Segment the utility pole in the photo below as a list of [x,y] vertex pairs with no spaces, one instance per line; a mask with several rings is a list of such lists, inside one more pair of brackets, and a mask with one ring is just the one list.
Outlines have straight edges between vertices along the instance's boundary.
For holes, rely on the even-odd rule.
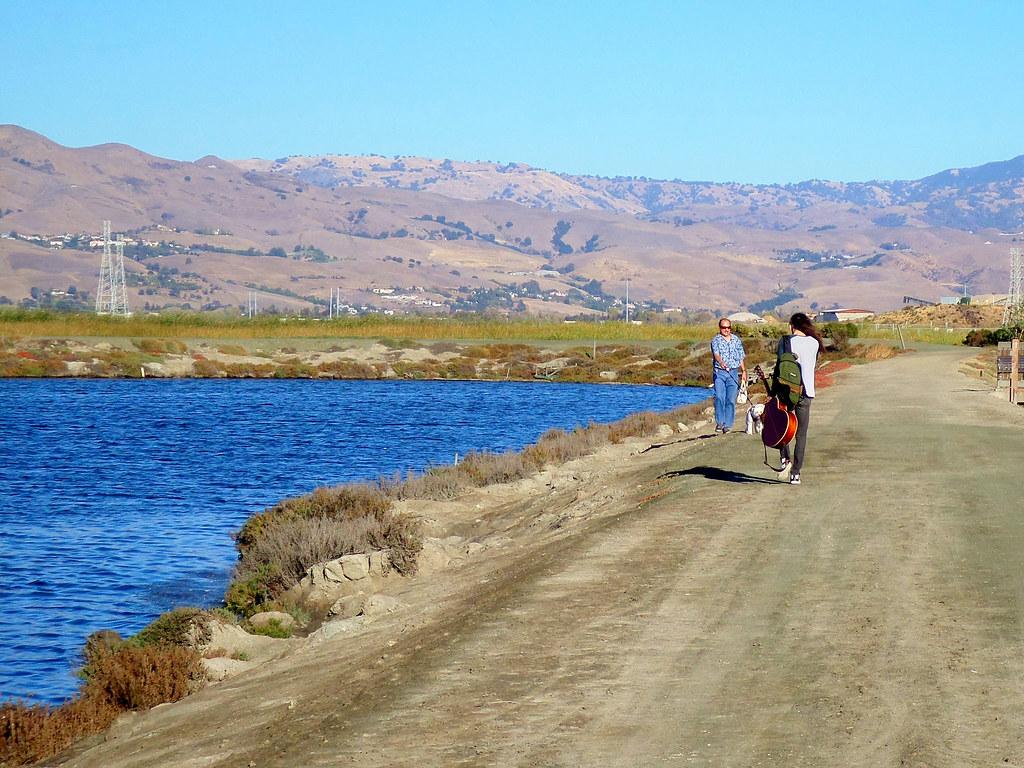
[[628,325],[629,321],[629,280],[628,276],[625,280],[625,321]]
[[256,291],[249,291],[247,302],[247,315],[249,319],[253,319],[258,314],[257,299]]

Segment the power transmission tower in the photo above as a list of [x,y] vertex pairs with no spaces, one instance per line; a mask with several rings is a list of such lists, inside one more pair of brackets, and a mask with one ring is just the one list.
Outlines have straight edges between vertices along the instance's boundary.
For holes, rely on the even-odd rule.
[[119,234],[113,242],[111,238],[111,224],[109,220],[103,220],[103,251],[95,307],[96,314],[130,316],[127,299],[124,264],[124,243]]
[[1010,253],[1010,284],[1002,322],[1003,327],[1021,328],[1024,324],[1024,296],[1022,296],[1022,282],[1024,282],[1024,260],[1022,260],[1022,250],[1018,248],[1011,248]]

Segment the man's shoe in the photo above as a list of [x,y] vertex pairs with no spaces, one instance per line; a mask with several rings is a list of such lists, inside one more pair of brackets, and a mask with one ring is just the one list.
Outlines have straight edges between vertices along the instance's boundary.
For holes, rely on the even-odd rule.
[[783,458],[781,463],[782,467],[778,474],[778,478],[784,481],[788,481],[790,477],[791,467],[791,462]]
[[790,485],[801,485],[800,475],[798,474],[792,474],[789,481]]

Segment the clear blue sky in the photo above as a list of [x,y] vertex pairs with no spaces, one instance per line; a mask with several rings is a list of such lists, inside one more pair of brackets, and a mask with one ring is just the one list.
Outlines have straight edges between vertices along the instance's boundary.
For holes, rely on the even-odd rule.
[[156,155],[190,161],[208,153],[231,158],[323,153],[409,155],[468,160],[518,161],[563,172],[719,181],[782,182],[816,178],[839,180],[908,179],[1023,154],[1024,2],[603,2],[477,0],[473,2],[309,2],[0,0],[3,56],[0,72],[0,123],[16,123],[72,147],[119,141]]

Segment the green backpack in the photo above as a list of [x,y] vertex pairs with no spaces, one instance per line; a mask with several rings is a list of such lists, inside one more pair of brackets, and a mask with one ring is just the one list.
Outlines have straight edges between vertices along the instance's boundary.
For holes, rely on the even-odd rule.
[[777,397],[781,403],[791,409],[795,407],[801,398],[803,390],[802,377],[802,372],[796,356],[791,349],[791,336],[786,335],[780,341],[778,356],[772,378],[772,394]]

